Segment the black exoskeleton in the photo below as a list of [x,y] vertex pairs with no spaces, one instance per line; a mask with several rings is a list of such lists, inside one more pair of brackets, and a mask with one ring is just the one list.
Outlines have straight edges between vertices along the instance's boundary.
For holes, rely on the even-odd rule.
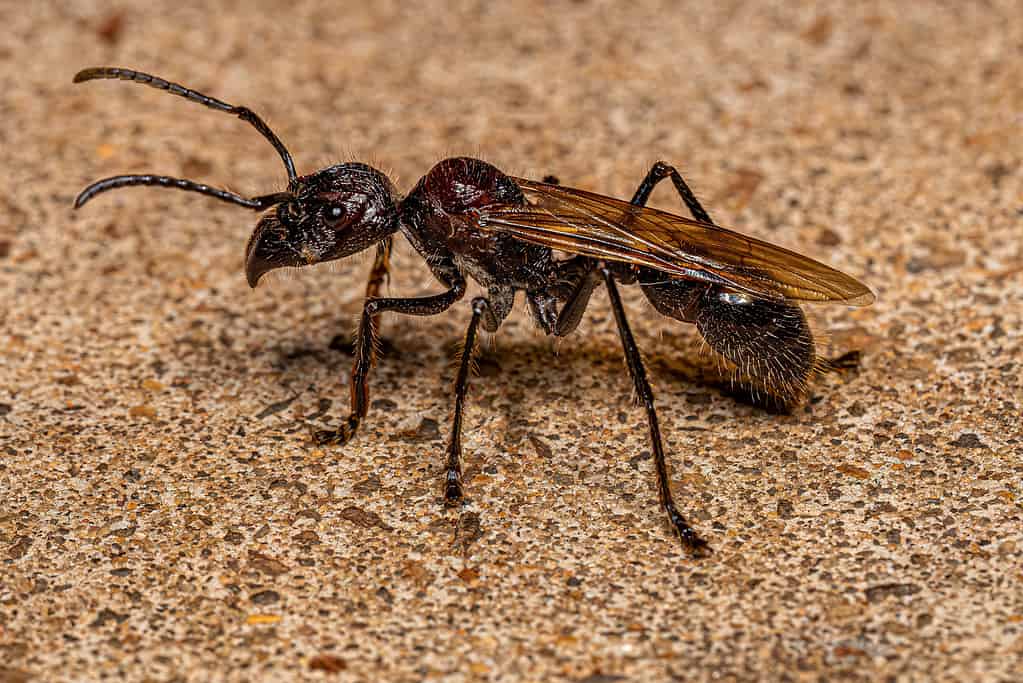
[[[156,185],[196,192],[264,213],[246,247],[245,273],[253,288],[268,270],[326,262],[377,247],[354,347],[350,414],[334,429],[315,433],[319,444],[344,444],[354,437],[369,408],[368,376],[375,362],[379,314],[390,312],[426,317],[443,312],[465,296],[468,277],[480,284],[487,294],[471,300],[472,313],[455,384],[453,424],[447,450],[444,498],[452,506],[463,499],[461,427],[464,404],[479,327],[493,333],[510,313],[517,293],[522,291],[536,324],[548,335],[565,336],[577,328],[593,291],[602,284],[607,291],[637,394],[646,410],[660,501],[682,543],[697,552],[706,545],[675,507],[653,396],[617,287],[621,284],[638,284],[657,312],[695,325],[710,347],[733,364],[746,382],[787,404],[801,400],[814,371],[826,365],[818,356],[798,299],[867,304],[873,295],[859,282],[810,259],[715,226],[678,172],[661,161],[652,167],[629,203],[557,185],[513,178],[477,158],[452,158],[439,162],[403,197],[383,173],[362,163],[343,163],[300,177],[285,146],[257,115],[165,80],[129,69],[99,68],[80,71],[74,82],[113,77],[143,83],[245,119],[272,143],[285,164],[289,184],[283,192],[249,198],[188,180],[152,175],[117,176],[92,183],[76,198],[76,209],[102,191],[133,185]],[[439,294],[397,299],[380,296],[388,271],[393,236],[399,232],[413,245],[444,289]],[[694,220],[643,208],[656,184],[669,177]]]

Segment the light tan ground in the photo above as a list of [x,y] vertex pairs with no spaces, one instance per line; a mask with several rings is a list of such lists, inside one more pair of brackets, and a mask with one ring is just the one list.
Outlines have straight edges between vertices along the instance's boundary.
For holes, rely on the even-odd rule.
[[[1023,181],[1023,4],[1013,3],[672,3],[628,9],[614,2],[440,4],[235,2],[215,10],[184,0],[148,9],[83,2],[0,6],[0,134],[4,171],[0,230],[0,680],[274,681],[306,678],[361,681],[964,680],[1023,679],[1023,432]],[[70,202],[85,182],[117,172],[158,170],[261,194],[280,187],[283,173],[271,149],[245,124],[172,97],[126,83],[69,84],[76,69],[101,63],[144,68],[265,113],[306,171],[351,156],[377,162],[407,186],[446,154],[478,153],[507,170],[626,197],[658,157],[680,164],[718,221],[818,257],[869,282],[879,299],[870,309],[818,308],[834,352],[863,348],[863,371],[819,382],[807,407],[782,417],[737,403],[707,381],[715,371],[690,328],[656,316],[632,290],[626,302],[650,365],[680,500],[717,552],[699,563],[679,552],[656,507],[643,413],[635,406],[604,295],[557,357],[520,310],[502,330],[470,397],[465,433],[471,502],[461,514],[442,509],[438,487],[450,406],[451,351],[469,317],[466,305],[428,321],[387,320],[384,331],[398,349],[374,372],[372,416],[358,440],[339,452],[309,447],[310,416],[328,404],[331,419],[346,411],[348,357],[327,347],[332,336],[352,330],[368,263],[364,260],[300,273],[250,292],[240,261],[254,215],[174,191],[124,190],[72,214]],[[412,293],[436,288],[406,247],[391,291]],[[662,188],[654,203],[677,210],[677,199]]]

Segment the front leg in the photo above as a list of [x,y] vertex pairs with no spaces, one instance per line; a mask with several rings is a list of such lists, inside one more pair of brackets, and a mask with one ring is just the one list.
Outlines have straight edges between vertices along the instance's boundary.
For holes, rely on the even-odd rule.
[[372,298],[365,301],[356,338],[356,346],[351,377],[351,411],[346,420],[335,430],[318,431],[313,435],[316,443],[322,445],[344,445],[354,436],[362,418],[367,414],[369,405],[368,376],[375,359],[377,341],[375,319],[380,313],[391,311],[408,315],[427,316],[441,313],[464,296],[466,285],[465,279],[453,268],[447,278],[448,291],[432,296],[409,298]]
[[[389,266],[393,242],[393,238],[389,236],[378,243],[374,261],[366,285],[364,302],[372,299],[379,298],[381,290],[390,280]],[[357,348],[356,341],[339,334],[333,338],[330,344],[331,349],[354,355]],[[373,333],[379,340],[379,321],[380,317],[379,313],[372,318]],[[387,341],[381,340],[385,356],[387,352]]]
[[[378,244],[374,261],[367,283],[365,298],[367,300],[379,298],[382,287],[389,282],[390,276],[389,271],[390,259],[393,243],[393,238],[388,236]],[[379,332],[379,315],[372,318],[373,332],[376,336]]]

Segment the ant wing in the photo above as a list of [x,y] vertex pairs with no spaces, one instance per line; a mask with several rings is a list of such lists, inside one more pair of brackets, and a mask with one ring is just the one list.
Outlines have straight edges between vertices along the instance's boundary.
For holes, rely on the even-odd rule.
[[826,265],[778,246],[710,224],[578,189],[514,178],[528,200],[525,206],[496,205],[473,212],[476,225],[483,230],[507,233],[525,241],[572,253],[650,267],[677,278],[703,281],[743,291],[760,298],[840,302],[852,305],[867,305],[875,299],[873,293],[861,282]]

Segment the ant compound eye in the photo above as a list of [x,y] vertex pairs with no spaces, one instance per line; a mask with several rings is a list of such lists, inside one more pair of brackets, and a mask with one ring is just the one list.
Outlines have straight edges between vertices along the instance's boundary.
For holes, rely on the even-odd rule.
[[326,221],[330,223],[335,223],[339,221],[344,217],[345,213],[344,207],[337,205],[326,205],[323,210],[323,216]]

